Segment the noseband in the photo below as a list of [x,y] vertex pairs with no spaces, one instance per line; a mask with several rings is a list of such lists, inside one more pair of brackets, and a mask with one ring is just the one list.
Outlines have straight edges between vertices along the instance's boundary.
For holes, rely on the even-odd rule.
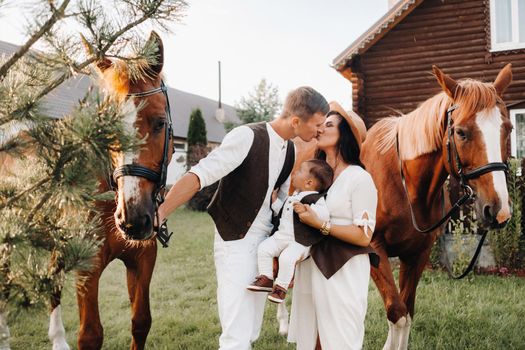
[[170,140],[174,137],[173,132],[173,128],[169,100],[166,87],[162,79],[160,87],[147,91],[127,94],[127,97],[137,97],[141,98],[153,95],[158,93],[162,93],[166,100],[166,105],[165,112],[167,123],[164,128],[165,134],[162,162],[159,172],[137,164],[126,164],[116,168],[113,173],[111,180],[113,189],[117,190],[117,181],[120,177],[127,176],[135,176],[144,178],[156,184],[153,196],[155,203],[155,214],[158,226],[154,228],[157,238],[164,247],[168,247],[168,242],[171,236],[168,230],[166,222],[160,223],[159,220],[158,208],[164,201],[164,196],[166,183]]
[[[458,153],[454,137],[454,129],[452,117],[453,111],[457,109],[458,105],[453,105],[446,111],[447,125],[447,140],[446,144],[447,152],[447,159],[451,175],[458,179],[461,187],[464,193],[462,197],[457,200],[449,211],[437,222],[428,228],[422,230],[417,224],[406,185],[406,181],[403,171],[403,166],[399,151],[399,137],[396,133],[396,143],[397,151],[400,167],[400,173],[403,187],[406,195],[410,210],[413,227],[420,233],[427,233],[431,232],[442,225],[456,213],[465,202],[475,197],[475,193],[468,184],[469,180],[475,179],[489,172],[498,171],[508,172],[508,165],[502,162],[492,162],[469,171],[465,171]],[[458,276],[454,276],[449,266],[446,267],[450,276],[455,279],[460,279],[466,276],[472,270],[479,255],[488,231],[484,231],[478,243],[478,246],[468,266],[462,274]],[[452,153],[454,157],[455,165],[452,161]]]

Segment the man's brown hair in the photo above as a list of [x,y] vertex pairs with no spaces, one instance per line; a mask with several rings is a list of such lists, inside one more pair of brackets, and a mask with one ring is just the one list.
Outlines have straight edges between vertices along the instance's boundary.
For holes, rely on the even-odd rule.
[[327,101],[321,94],[311,87],[303,86],[291,91],[286,98],[281,116],[287,118],[294,115],[300,118],[301,120],[306,121],[317,113],[327,114],[329,110],[329,106]]

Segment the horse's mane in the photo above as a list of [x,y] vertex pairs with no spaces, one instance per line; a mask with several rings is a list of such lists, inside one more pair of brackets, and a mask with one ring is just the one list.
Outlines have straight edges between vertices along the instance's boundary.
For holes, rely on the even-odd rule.
[[125,98],[129,91],[130,83],[129,74],[127,65],[124,61],[120,60],[112,60],[111,67],[101,72],[99,76],[100,78],[99,82],[100,84],[108,94],[117,98]]
[[100,72],[99,76],[100,80],[100,84],[110,95],[119,99],[124,99],[129,92],[130,85],[140,80],[148,78],[153,79],[148,69],[149,66],[147,60],[135,60],[131,67],[126,61],[119,59],[115,59],[111,61],[111,67]]
[[[444,91],[423,102],[417,109],[407,114],[396,117],[388,117],[378,122],[375,127],[378,134],[375,144],[376,149],[383,154],[396,145],[396,137],[399,132],[399,148],[401,159],[406,160],[413,159],[424,154],[433,152],[441,148],[445,130],[444,126],[447,109],[452,105],[453,101]],[[482,110],[494,107],[498,98],[493,84],[480,82],[471,78],[458,81],[459,87],[457,91],[456,102],[458,109],[456,119],[456,124]]]

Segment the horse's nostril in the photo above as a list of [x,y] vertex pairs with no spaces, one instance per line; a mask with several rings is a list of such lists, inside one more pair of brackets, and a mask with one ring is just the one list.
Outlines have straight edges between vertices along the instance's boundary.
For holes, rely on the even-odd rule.
[[149,231],[151,228],[152,223],[151,216],[148,214],[147,213],[144,217],[143,226],[146,231]]
[[118,222],[117,224],[120,231],[124,232],[125,234],[128,230],[126,226],[125,223],[121,222]]
[[486,220],[492,221],[493,217],[491,210],[491,209],[490,205],[485,205],[483,210],[484,216]]

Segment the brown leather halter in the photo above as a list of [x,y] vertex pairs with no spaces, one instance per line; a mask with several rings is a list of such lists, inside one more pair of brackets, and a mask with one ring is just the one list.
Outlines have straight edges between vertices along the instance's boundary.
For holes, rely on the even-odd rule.
[[[460,185],[464,193],[462,197],[457,200],[449,211],[436,223],[425,229],[421,229],[417,223],[406,185],[406,181],[403,171],[403,165],[399,150],[399,138],[397,133],[396,138],[396,145],[400,168],[400,174],[404,191],[406,195],[410,210],[413,227],[420,233],[427,233],[431,232],[442,225],[447,221],[457,212],[464,203],[474,198],[476,194],[468,184],[469,180],[477,178],[486,173],[496,171],[501,171],[508,172],[508,167],[506,163],[500,162],[492,162],[476,168],[468,172],[464,170],[456,146],[454,139],[454,129],[452,116],[452,112],[459,107],[453,104],[446,112],[447,126],[447,141],[446,145],[447,151],[447,160],[449,164],[450,174],[459,180]],[[481,236],[476,250],[467,269],[460,276],[454,276],[448,265],[449,274],[456,279],[460,279],[464,277],[471,271],[475,264],[480,252],[488,231],[485,231]],[[454,163],[451,159],[454,158]]]
[[163,247],[167,247],[170,238],[172,234],[168,232],[167,221],[159,223],[158,207],[164,202],[166,182],[169,152],[169,146],[170,140],[174,137],[173,132],[173,128],[169,100],[166,86],[162,80],[159,88],[154,89],[142,92],[127,94],[127,97],[145,97],[159,93],[163,93],[166,99],[166,108],[165,110],[167,122],[164,127],[165,131],[165,138],[164,142],[162,163],[159,172],[137,164],[125,164],[115,169],[110,180],[113,190],[117,190],[117,181],[120,177],[127,176],[136,176],[145,178],[155,184],[155,189],[153,193],[153,197],[155,204],[155,215],[159,226],[155,226],[154,229],[157,238]]

